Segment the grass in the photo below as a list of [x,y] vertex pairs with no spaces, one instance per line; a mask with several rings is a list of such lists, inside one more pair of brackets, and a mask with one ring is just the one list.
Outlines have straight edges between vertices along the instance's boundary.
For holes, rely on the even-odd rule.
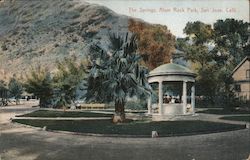
[[241,121],[250,122],[250,116],[246,116],[242,115],[244,116],[231,116],[221,117],[220,119],[228,120]]
[[196,113],[200,113],[213,114],[221,115],[236,114],[250,114],[250,111],[235,110],[229,110],[214,108],[216,109],[209,109],[201,111],[196,112]]
[[227,131],[246,128],[244,125],[240,125],[220,123],[203,121],[175,121],[153,122],[133,121],[129,123],[119,124],[114,124],[109,120],[77,120],[79,121],[65,120],[60,121],[52,120],[35,120],[15,119],[14,122],[20,123],[37,127],[42,127],[47,126],[47,130],[58,130],[76,132],[85,133],[117,135],[141,136],[146,137],[150,137],[152,131],[156,130],[159,134],[159,136],[169,136],[188,135],[208,133]]
[[88,112],[82,112],[64,111],[66,112],[62,111],[58,111],[42,110],[37,110],[39,111],[35,111],[27,114],[16,116],[19,117],[110,117],[113,115],[111,114],[98,113]]

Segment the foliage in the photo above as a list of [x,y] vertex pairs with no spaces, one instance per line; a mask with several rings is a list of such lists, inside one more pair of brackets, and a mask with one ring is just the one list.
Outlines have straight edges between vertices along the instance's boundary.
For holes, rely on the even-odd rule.
[[65,58],[62,62],[57,61],[57,69],[52,77],[51,73],[45,68],[38,66],[36,69],[32,68],[29,75],[27,75],[25,86],[27,92],[32,93],[40,99],[40,106],[43,107],[53,106],[54,107],[66,107],[74,102],[76,98],[78,89],[81,89],[81,83],[85,74],[84,62],[79,62],[78,64],[76,57],[69,58]]
[[2,80],[0,80],[0,106],[5,106],[9,103],[7,103],[8,95],[8,89],[6,83]]
[[52,98],[53,94],[53,81],[51,75],[46,68],[42,68],[40,65],[36,68],[38,69],[32,68],[30,72],[27,76],[26,81],[24,85],[26,90],[28,93],[32,93],[40,99],[40,107],[48,107],[48,105],[52,102],[50,102]]
[[193,63],[198,74],[197,81],[197,94],[200,95],[206,96],[212,104],[216,102],[228,107],[235,106],[234,102],[236,102],[235,97],[230,86],[232,82],[231,74],[235,66],[243,59],[246,54],[250,44],[249,43],[249,23],[239,20],[229,19],[224,20],[219,20],[212,26],[199,21],[193,22],[188,22],[185,27],[183,32],[187,34],[187,38],[178,38],[176,44],[176,48],[185,52],[185,58]]
[[213,60],[209,49],[209,45],[207,44],[211,43],[212,39],[213,33],[211,26],[198,21],[196,22],[188,22],[185,27],[183,32],[187,34],[187,38],[182,39],[182,38],[177,39],[176,47],[181,50],[184,50],[186,54],[186,58],[189,60],[193,62],[199,63],[200,66],[201,64],[201,68],[202,68],[206,65]]
[[76,92],[78,88],[81,88],[81,83],[83,80],[85,73],[85,66],[84,62],[77,63],[76,61],[77,61],[76,57],[72,57],[70,58],[66,58],[61,62],[57,62],[57,72],[53,79],[54,83],[54,87],[56,88],[55,93],[56,100],[56,104],[54,104],[58,107],[66,106],[71,104],[75,101],[77,96],[77,92]]
[[216,91],[217,77],[216,72],[218,68],[216,67],[216,63],[213,63],[213,56],[210,49],[208,44],[212,42],[213,32],[211,26],[198,21],[196,22],[189,22],[187,23],[185,28],[184,29],[184,33],[186,33],[187,37],[183,39],[177,39],[176,47],[180,50],[182,50],[186,53],[185,58],[189,60],[195,64],[197,73],[198,73],[196,86],[197,94],[198,95],[203,95],[209,97],[209,101],[213,103],[214,98]]
[[195,22],[189,22],[187,23],[185,28],[184,29],[184,33],[188,35],[189,35],[190,38],[192,38],[192,42],[196,45],[204,44],[205,43],[212,39],[213,35],[213,31],[211,25],[205,24],[203,22],[197,21]]
[[172,51],[173,53],[174,47],[175,37],[172,35],[166,26],[158,25],[150,25],[143,22],[141,22],[130,19],[129,22],[129,30],[137,35],[138,39],[138,48],[143,58],[144,63],[149,69],[153,69],[162,64],[170,62]]
[[229,54],[229,59],[230,57],[233,59],[232,62],[234,66],[238,64],[246,55],[250,53],[249,51],[250,45],[249,41],[250,31],[250,26],[248,22],[244,22],[241,20],[229,19],[225,19],[227,20],[217,20],[217,21],[214,25],[214,40],[216,45],[215,48],[216,51],[220,51],[223,55],[223,52],[228,52]]
[[[187,52],[191,55],[187,55],[188,59],[202,63],[204,59],[208,58],[207,62],[215,61],[221,64],[230,63],[234,66],[238,64],[248,53],[249,45],[249,38],[250,32],[249,27],[249,23],[245,22],[241,20],[229,19],[224,20],[217,20],[217,22],[213,24],[213,29],[212,26],[198,21],[194,22],[188,22],[185,27],[183,32],[187,34],[187,37],[183,39],[178,39],[176,47],[182,50],[191,50]],[[203,56],[202,60],[199,59]]]
[[111,102],[111,101],[115,102],[115,110],[116,114],[122,117],[121,121],[125,120],[125,116],[124,107],[126,102],[126,98],[145,93],[149,86],[146,79],[147,69],[139,65],[141,57],[137,52],[136,35],[129,36],[127,33],[125,37],[113,34],[110,34],[110,46],[107,52],[98,45],[91,45],[90,50],[89,58],[91,67],[90,68],[88,77],[87,96],[87,100],[90,101]]
[[128,109],[135,110],[143,110],[147,109],[147,102],[144,98],[144,100],[130,101],[127,102],[125,107]]
[[9,88],[10,96],[15,98],[16,102],[17,105],[19,103],[19,99],[20,99],[23,92],[23,87],[21,83],[22,82],[19,82],[16,78],[12,77],[9,82],[8,87]]

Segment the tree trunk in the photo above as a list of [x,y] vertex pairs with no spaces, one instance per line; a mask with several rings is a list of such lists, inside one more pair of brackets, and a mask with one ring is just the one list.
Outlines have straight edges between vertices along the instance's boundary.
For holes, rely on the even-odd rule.
[[114,114],[112,119],[113,123],[120,123],[124,122],[126,118],[125,117],[125,112],[124,105],[125,107],[125,102],[115,102],[115,114]]
[[16,105],[19,105],[20,104],[20,100],[18,98],[14,99],[16,100]]
[[40,108],[46,108],[46,99],[41,97],[40,98],[39,104]]

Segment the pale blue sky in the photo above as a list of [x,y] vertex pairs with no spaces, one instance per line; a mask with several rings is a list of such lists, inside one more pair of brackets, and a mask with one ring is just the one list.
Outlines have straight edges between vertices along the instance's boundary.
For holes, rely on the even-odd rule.
[[[126,15],[134,17],[143,19],[145,21],[152,23],[162,24],[167,26],[173,34],[179,37],[184,36],[183,29],[188,21],[196,21],[198,20],[210,24],[214,23],[218,19],[222,19],[231,18],[240,19],[249,22],[249,0],[186,0],[145,0],[147,1],[139,0],[86,0],[90,3],[94,3],[98,4],[103,5],[120,14]],[[212,12],[215,8],[216,12]]]

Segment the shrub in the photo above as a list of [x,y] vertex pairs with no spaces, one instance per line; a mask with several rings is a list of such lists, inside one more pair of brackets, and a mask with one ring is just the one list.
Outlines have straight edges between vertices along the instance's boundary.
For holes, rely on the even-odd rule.
[[40,103],[39,106],[42,107],[47,107],[51,104],[51,100],[53,95],[53,90],[52,79],[51,75],[46,68],[43,68],[39,65],[37,68],[37,69],[32,68],[30,72],[26,76],[26,81],[24,85],[27,92],[30,93],[34,94],[36,96],[40,99]]
[[77,21],[74,21],[76,22],[73,22],[69,25],[73,26],[77,25],[81,22]]
[[142,101],[139,100],[135,101],[128,101],[125,106],[125,108],[133,110],[142,110],[147,109],[147,102],[146,101]]
[[3,44],[1,48],[2,48],[3,52],[4,51],[8,50],[6,44]]
[[85,34],[86,37],[91,38],[98,33],[98,30],[95,28],[91,28],[87,30]]

